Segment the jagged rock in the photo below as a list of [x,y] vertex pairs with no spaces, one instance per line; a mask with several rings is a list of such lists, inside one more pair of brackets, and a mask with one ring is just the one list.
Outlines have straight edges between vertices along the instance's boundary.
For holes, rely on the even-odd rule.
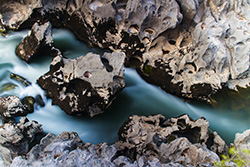
[[[250,48],[248,44],[250,37],[249,28],[249,2],[235,1],[228,1],[224,0],[220,1],[207,0],[200,4],[200,8],[197,8],[198,24],[185,30],[180,26],[172,30],[168,30],[162,34],[153,42],[148,51],[143,56],[144,65],[141,67],[140,74],[150,82],[158,85],[168,92],[175,94],[182,97],[189,98],[199,99],[211,102],[209,98],[224,86],[237,90],[236,85],[243,87],[247,86],[249,82],[249,56]],[[190,6],[190,9],[195,9],[194,7]]]
[[[114,144],[109,146],[105,143],[95,144],[83,143],[75,132],[64,132],[57,136],[50,134],[46,136],[26,154],[15,158],[10,166],[16,167],[33,166],[59,166],[57,167],[66,166],[129,166],[133,167],[142,166],[152,166],[167,167],[171,166],[175,167],[190,166],[214,166],[214,162],[220,162],[219,156],[214,152],[210,150],[206,147],[206,143],[209,138],[207,130],[208,126],[208,122],[203,118],[193,121],[186,115],[181,116],[178,118],[173,118],[166,121],[162,115],[157,115],[153,116],[131,116],[121,128],[118,141]],[[214,136],[217,136],[215,132]]]
[[0,129],[0,158],[0,164],[6,164],[6,165],[10,164],[13,158],[17,156],[28,152],[28,148],[30,143],[32,142],[34,138],[37,133],[42,133],[42,130],[41,125],[34,121],[30,122],[26,117],[22,117],[18,123],[13,122],[5,123],[3,125]]
[[151,161],[144,157],[140,157],[138,161],[132,162],[129,158],[122,156],[116,156],[117,150],[116,145],[108,145],[104,143],[93,145],[89,143],[83,144],[76,133],[72,132],[64,132],[57,136],[49,134],[42,139],[40,143],[32,148],[29,153],[24,156],[20,156],[15,158],[12,163],[10,167],[16,167],[37,166],[41,167],[54,166],[60,167],[67,166],[74,166],[78,167],[87,166],[105,166],[109,167],[122,166],[129,166],[133,167],[149,165],[152,166],[164,166],[183,167],[180,164],[171,162],[172,163],[162,163],[156,158]]
[[33,13],[33,9],[42,7],[42,4],[40,0],[1,0],[0,5],[0,29],[4,30],[11,29],[18,29],[22,23],[23,23],[28,19],[29,19],[32,13]]
[[[237,85],[245,88],[249,83],[249,47],[248,43],[250,38],[249,27],[249,2],[240,0],[234,1],[195,0],[187,1],[182,0],[162,1],[163,0],[149,1],[129,0],[125,1],[117,0],[113,1],[87,0],[83,2],[78,0],[65,0],[61,1],[56,0],[52,1],[32,1],[28,3],[9,2],[3,1],[1,6],[6,6],[10,4],[23,6],[16,11],[14,7],[7,7],[6,10],[0,10],[1,15],[2,29],[7,29],[10,27],[17,29],[20,27],[28,27],[36,21],[44,22],[49,21],[56,27],[65,27],[71,29],[76,35],[78,39],[85,41],[90,44],[116,51],[122,51],[126,53],[126,65],[136,66],[141,76],[149,82],[158,85],[167,92],[186,98],[196,99],[211,102],[210,96],[225,86],[231,89],[237,89]],[[26,12],[23,8],[33,9],[33,13]],[[19,15],[25,15],[25,17],[15,18]],[[9,26],[9,22],[13,22],[13,26]],[[26,17],[28,14],[30,18]]]
[[51,22],[47,22],[43,24],[36,23],[33,25],[31,30],[28,34],[23,40],[17,47],[16,50],[16,54],[23,60],[27,62],[31,62],[29,61],[36,55],[40,55],[42,54],[55,56],[59,54],[60,51],[53,46],[52,31],[52,27],[50,23]]
[[245,160],[247,160],[247,165],[250,165],[250,151],[249,153],[250,147],[250,129],[248,130],[247,130],[242,133],[236,133],[234,143],[234,145],[239,155]]
[[[119,141],[116,143],[120,152],[120,154],[129,157],[134,160],[138,159],[138,156],[144,155],[150,160],[156,158],[165,163],[170,162],[175,162],[184,165],[190,164],[195,166],[198,161],[194,161],[193,157],[197,158],[200,164],[202,163],[205,166],[210,166],[212,161],[219,161],[219,157],[216,153],[221,154],[227,152],[227,147],[225,143],[221,138],[217,139],[218,137],[210,138],[208,131],[209,123],[204,118],[200,118],[194,121],[187,116],[189,115],[183,115],[177,118],[172,118],[165,121],[165,117],[161,115],[149,116],[135,116],[130,116],[128,121],[124,123],[124,124],[119,131]],[[206,149],[208,141],[214,147],[207,148]],[[176,156],[177,151],[181,155]],[[212,150],[216,152],[212,152]]]
[[0,113],[2,117],[7,118],[11,118],[20,116],[24,116],[28,114],[27,106],[22,103],[20,99],[16,96],[10,95],[11,96],[0,97]]
[[82,56],[72,60],[59,56],[55,57],[51,63],[50,70],[49,72],[39,78],[37,82],[42,88],[48,92],[49,97],[51,97],[54,105],[55,103],[64,110],[67,114],[78,115],[87,114],[93,116],[104,112],[104,109],[108,107],[118,92],[122,90],[125,86],[124,75],[124,70],[123,65],[125,56],[123,52],[118,53],[112,52],[114,53],[106,53],[102,56],[93,53],[89,53],[85,56]]

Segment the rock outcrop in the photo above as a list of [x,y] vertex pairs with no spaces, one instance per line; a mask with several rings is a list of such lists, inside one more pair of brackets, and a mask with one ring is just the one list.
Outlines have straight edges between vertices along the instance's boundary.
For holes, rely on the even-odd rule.
[[87,0],[83,2],[76,0],[70,1],[66,0],[60,1],[38,1],[25,2],[2,1],[0,13],[0,25],[2,30],[9,29],[19,29],[31,27],[37,20],[43,23],[50,21],[54,27],[65,27],[70,29],[76,34],[77,38],[90,44],[103,48],[108,48],[114,51],[123,51],[126,55],[126,65],[132,66],[136,66],[139,72],[147,81],[160,86],[163,89],[168,92],[184,98],[191,98],[211,102],[210,96],[224,87],[232,89],[237,89],[237,85],[245,88],[249,82],[249,47],[248,43],[250,38],[249,27],[249,2],[240,0],[234,1],[195,0],[187,1],[182,0],[164,1],[160,0],[150,1],[129,0],[125,1],[117,0],[113,1]]
[[142,155],[146,157],[151,160],[155,158],[159,159],[162,162],[170,162],[179,163],[183,165],[191,165],[196,166],[197,162],[205,166],[209,166],[210,162],[214,161],[218,161],[217,155],[223,154],[227,153],[227,146],[225,142],[216,134],[209,134],[208,129],[209,123],[203,118],[198,119],[194,121],[187,116],[189,115],[183,115],[177,118],[173,118],[166,120],[162,115],[146,116],[135,116],[137,115],[129,117],[129,118],[120,129],[119,134],[119,141],[116,143],[121,154],[129,157],[134,160],[138,160],[138,156]]
[[203,118],[193,121],[186,114],[177,118],[173,118],[166,121],[162,115],[157,115],[153,116],[131,116],[128,121],[125,122],[120,131],[117,143],[110,146],[104,143],[97,144],[83,143],[75,132],[64,132],[57,136],[50,134],[46,136],[24,156],[15,157],[11,166],[17,166],[21,167],[28,166],[59,166],[130,166],[134,167],[141,166],[171,166],[175,167],[190,166],[213,166],[215,162],[220,162],[219,156],[214,152],[207,148],[206,143],[209,137],[207,130],[208,126],[208,122]]
[[33,140],[36,134],[41,133],[42,133],[42,130],[41,125],[34,121],[29,121],[26,117],[22,117],[19,122],[20,123],[16,123],[13,121],[9,121],[8,123],[4,123],[0,130],[0,166],[9,166],[12,161],[16,156],[24,154],[28,152],[29,146],[29,145]]
[[82,56],[72,60],[59,56],[55,57],[51,63],[50,70],[49,72],[39,78],[37,82],[44,90],[46,90],[49,97],[52,98],[53,104],[56,104],[64,110],[67,114],[78,115],[88,114],[91,117],[98,114],[103,113],[106,108],[110,105],[116,94],[120,91],[125,87],[124,74],[124,69],[123,67],[125,55],[121,52],[115,52],[111,53],[105,53],[101,56],[93,53],[89,53],[85,56]]
[[54,47],[53,42],[54,44],[52,37],[52,27],[50,23],[48,22],[45,23],[40,25],[38,24],[40,23],[35,23],[32,27],[31,31],[29,31],[28,36],[25,37],[22,41],[17,47],[16,50],[16,54],[23,60],[27,62],[31,62],[29,61],[36,55],[49,55],[54,56],[58,55],[60,51]]
[[3,118],[11,118],[20,116],[24,116],[28,114],[28,112],[27,105],[23,104],[20,99],[16,96],[11,96],[13,95],[9,96],[0,97],[0,113]]

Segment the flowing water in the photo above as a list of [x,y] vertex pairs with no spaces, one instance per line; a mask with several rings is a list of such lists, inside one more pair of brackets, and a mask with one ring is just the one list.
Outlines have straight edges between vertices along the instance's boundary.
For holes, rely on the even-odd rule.
[[[121,92],[104,114],[92,118],[84,117],[74,117],[67,115],[57,106],[51,104],[51,100],[45,98],[45,93],[36,83],[36,79],[49,70],[49,64],[52,58],[44,56],[36,59],[29,64],[22,61],[15,55],[15,48],[28,31],[11,33],[5,37],[0,37],[0,86],[8,84],[14,84],[18,86],[14,89],[0,92],[0,96],[12,95],[16,95],[22,98],[28,95],[34,96],[40,94],[46,102],[45,107],[36,106],[34,113],[28,115],[29,120],[35,120],[42,124],[45,132],[58,134],[64,131],[76,131],[84,142],[97,143],[104,142],[113,143],[117,140],[119,128],[129,115],[136,114],[140,115],[159,114],[163,114],[166,118],[175,117],[185,113],[189,114],[191,118],[196,119],[200,117],[204,117],[209,120],[211,129],[218,132],[227,143],[232,142],[236,133],[250,128],[250,122],[249,111],[243,110],[237,112],[230,110],[216,110],[210,107],[201,104],[192,105],[183,101],[178,98],[166,93],[159,88],[147,83],[139,77],[135,70],[126,68],[125,73],[126,88]],[[90,48],[83,43],[76,40],[73,34],[65,30],[54,30],[53,35],[56,47],[60,49],[66,57],[73,58],[83,55],[89,52],[100,53],[104,51],[94,48]],[[9,78],[11,72],[15,73],[24,77],[33,83],[30,87],[25,87],[19,83]]]

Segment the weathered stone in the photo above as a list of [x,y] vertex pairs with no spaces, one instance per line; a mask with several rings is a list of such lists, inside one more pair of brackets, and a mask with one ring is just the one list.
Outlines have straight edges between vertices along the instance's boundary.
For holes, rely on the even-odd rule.
[[233,1],[219,1],[208,0],[199,4],[188,1],[179,1],[184,8],[190,8],[185,11],[196,11],[197,15],[187,16],[191,18],[194,16],[194,20],[201,20],[193,27],[185,28],[185,24],[172,30],[167,30],[162,34],[153,42],[148,51],[143,54],[143,60],[144,64],[141,68],[141,75],[148,81],[158,85],[168,92],[175,94],[181,97],[204,100],[210,102],[210,96],[225,86],[231,89],[237,89],[236,85],[243,87],[247,86],[249,82],[248,72],[249,66],[249,56],[250,48],[248,43],[250,35],[249,30],[249,2]]
[[50,23],[48,22],[47,22],[43,24],[36,23],[33,25],[31,30],[28,34],[23,40],[17,47],[16,50],[16,54],[23,60],[27,62],[31,62],[29,61],[36,55],[42,55],[42,54],[55,56],[59,54],[60,51],[53,46],[52,31],[52,27]]
[[[211,136],[216,136],[215,134],[209,136],[208,129],[209,123],[204,118],[200,118],[196,120],[193,120],[188,117],[188,115],[183,115],[179,117],[166,120],[162,115],[148,116],[135,116],[130,116],[128,121],[124,123],[124,124],[119,131],[119,141],[116,143],[121,154],[126,156],[134,160],[138,160],[138,156],[142,155],[146,156],[150,160],[156,158],[165,163],[168,162],[175,162],[184,165],[188,164],[196,166],[195,165],[196,162],[192,160],[192,156],[196,156],[200,158],[199,162],[204,164],[204,166],[209,166],[211,161],[219,159],[216,153],[222,153],[227,152],[227,147],[225,143],[221,138],[217,139],[217,137],[212,138]],[[168,155],[161,157],[162,154],[170,153],[176,151],[181,153],[175,157],[176,154],[173,153],[172,157]],[[180,156],[190,149],[190,152],[193,150],[194,155],[190,153],[185,156],[184,157]],[[177,148],[177,146],[182,142],[186,143]],[[209,140],[209,147],[210,151],[206,148]],[[182,146],[188,147],[182,150]],[[174,145],[172,149],[170,145]],[[169,157],[170,159],[165,158]],[[184,139],[180,138],[184,137]],[[199,153],[197,152],[202,151]]]
[[[207,148],[204,141],[206,135],[196,135],[204,140],[195,140],[198,143],[192,143],[188,140],[194,140],[192,136],[196,133],[200,133],[196,129],[199,124],[205,123],[203,131],[207,128],[207,124],[203,118],[193,121],[189,119],[186,115],[180,117],[180,119],[175,118],[164,121],[164,117],[160,115],[144,117],[132,116],[130,118],[121,129],[126,129],[122,134],[121,131],[117,143],[109,146],[104,143],[94,145],[89,143],[83,143],[75,132],[64,132],[57,136],[49,134],[42,139],[39,144],[33,147],[26,155],[17,157],[13,161],[11,166],[15,167],[34,166],[38,166],[42,167],[47,166],[77,166],[129,166],[134,167],[141,166],[178,167],[187,166],[214,166],[214,162],[220,162],[219,156]],[[172,138],[165,136],[168,134],[175,135],[179,138]],[[169,123],[173,123],[172,130]],[[145,135],[146,139],[142,139]],[[132,125],[134,129],[131,128]]]
[[37,133],[42,133],[42,130],[41,125],[34,121],[30,122],[26,117],[22,117],[19,122],[20,123],[11,122],[3,124],[3,125],[0,129],[0,149],[1,147],[0,156],[0,164],[7,164],[11,163],[12,159],[17,156],[28,152],[28,148],[30,143],[32,142],[34,138]]
[[30,18],[30,16],[35,8],[43,7],[40,0],[18,0],[20,1],[12,0],[1,0],[0,5],[0,29],[4,30],[9,29],[18,29],[20,25]]
[[[18,29],[20,24],[24,27],[28,27],[36,21],[44,22],[49,21],[56,27],[65,27],[70,29],[76,34],[77,38],[90,44],[98,46],[102,48],[109,48],[114,51],[122,51],[126,53],[126,65],[138,67],[138,70],[142,77],[148,81],[159,86],[166,91],[184,98],[191,98],[211,102],[209,97],[225,86],[231,89],[237,89],[237,85],[243,87],[247,87],[249,83],[249,46],[248,44],[250,35],[249,30],[249,2],[239,0],[235,1],[193,0],[188,1],[180,0],[164,1],[160,0],[152,1],[145,1],[133,0],[123,1],[117,0],[113,1],[87,0],[83,2],[78,0],[62,0],[64,1],[56,0],[52,1],[31,1],[27,3],[12,2],[2,1],[2,7],[9,6],[0,11],[1,27],[0,29],[4,30],[10,27]],[[24,11],[23,8],[33,9],[33,13]],[[18,14],[23,16],[17,19]],[[15,9],[18,5],[23,7]]]
[[106,53],[102,56],[93,53],[89,53],[85,56],[82,56],[72,60],[59,56],[55,57],[51,63],[50,70],[48,73],[38,79],[38,83],[43,89],[47,91],[48,95],[52,98],[53,104],[56,104],[64,110],[67,114],[78,115],[87,114],[91,116],[91,117],[98,114],[103,113],[105,109],[109,106],[114,98],[118,92],[122,90],[125,86],[124,75],[124,70],[123,65],[125,56],[124,53],[114,53]]
[[242,133],[236,133],[234,143],[235,148],[237,151],[239,155],[240,156],[245,160],[246,160],[247,165],[250,165],[250,160],[249,162],[250,158],[250,130],[247,130]]
[[12,95],[10,96],[0,97],[0,112],[1,116],[5,118],[9,118],[21,116],[24,116],[28,114],[27,106],[22,103],[20,99],[16,96],[12,96]]

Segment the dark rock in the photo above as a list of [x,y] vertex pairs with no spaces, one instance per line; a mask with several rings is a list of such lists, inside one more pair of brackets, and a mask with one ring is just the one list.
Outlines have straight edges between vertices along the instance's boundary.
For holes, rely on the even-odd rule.
[[16,50],[16,54],[23,60],[27,62],[31,62],[29,61],[36,55],[42,55],[42,54],[46,55],[50,55],[54,56],[58,55],[60,51],[53,46],[52,31],[52,27],[50,23],[48,22],[47,22],[43,24],[36,23],[33,25],[31,30],[28,34],[23,40],[17,47]]
[[0,129],[0,157],[0,164],[7,164],[11,163],[12,159],[17,156],[20,155],[27,153],[29,145],[32,141],[37,133],[42,133],[42,130],[41,125],[34,121],[30,122],[26,117],[22,117],[19,122],[19,123],[12,122],[3,124],[3,125]]
[[24,116],[28,114],[27,106],[22,103],[20,99],[16,96],[12,96],[12,95],[10,96],[0,97],[0,113],[2,117],[7,118],[11,118],[20,116]]
[[45,103],[41,95],[36,95],[35,98],[35,102],[39,105],[43,107],[45,106]]
[[31,85],[31,82],[26,79],[23,77],[19,75],[12,73],[11,72],[10,77],[11,79],[15,80],[20,83],[24,86],[26,87]]
[[26,109],[28,112],[29,113],[35,112],[34,111],[35,98],[31,96],[27,96],[25,97],[20,101],[22,101],[22,105],[23,103],[26,107]]
[[50,70],[49,72],[39,78],[37,82],[44,90],[46,90],[50,98],[52,98],[53,104],[56,104],[64,110],[67,114],[78,115],[87,114],[92,117],[93,116],[104,112],[104,111],[111,103],[114,98],[118,92],[122,90],[125,86],[124,77],[124,70],[123,65],[125,56],[124,53],[106,53],[102,56],[96,54],[90,53],[85,56],[82,56],[72,60],[59,56],[55,57],[51,63]]

